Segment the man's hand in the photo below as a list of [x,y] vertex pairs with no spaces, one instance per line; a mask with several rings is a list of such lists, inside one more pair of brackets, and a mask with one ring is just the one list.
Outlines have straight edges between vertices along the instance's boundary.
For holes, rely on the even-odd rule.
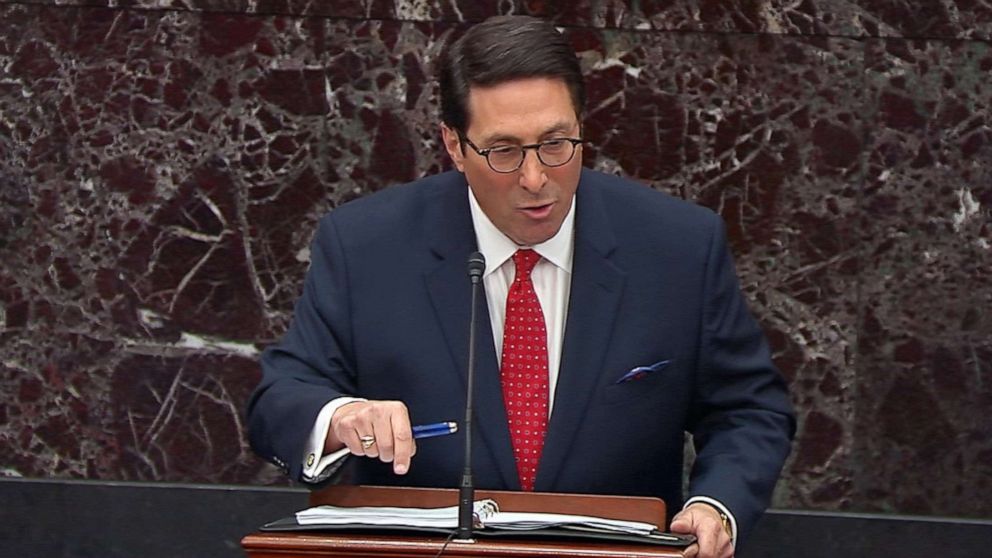
[[325,454],[345,446],[355,455],[377,458],[386,463],[392,462],[394,472],[400,475],[405,474],[409,469],[411,458],[416,452],[408,411],[404,403],[397,401],[359,401],[343,405],[333,413],[325,445]]
[[698,549],[697,558],[733,558],[734,550],[730,534],[725,530],[719,513],[714,507],[703,503],[693,503],[680,512],[674,517],[670,527],[671,533],[692,534],[696,536]]

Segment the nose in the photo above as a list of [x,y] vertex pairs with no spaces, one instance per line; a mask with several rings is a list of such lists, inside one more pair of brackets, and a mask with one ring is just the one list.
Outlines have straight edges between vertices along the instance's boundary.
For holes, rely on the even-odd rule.
[[533,193],[538,193],[547,181],[547,176],[545,173],[545,168],[537,156],[536,150],[525,150],[523,162],[519,170],[519,182],[522,187]]

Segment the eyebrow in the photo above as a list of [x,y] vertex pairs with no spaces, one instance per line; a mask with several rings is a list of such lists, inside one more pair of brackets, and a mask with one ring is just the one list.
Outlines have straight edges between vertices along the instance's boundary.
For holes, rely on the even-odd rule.
[[[543,138],[552,134],[566,132],[572,129],[576,126],[576,122],[571,122],[561,121],[549,127],[542,132],[538,137]],[[483,145],[488,145],[502,141],[518,143],[523,143],[520,138],[510,135],[497,133],[483,138],[480,143]]]

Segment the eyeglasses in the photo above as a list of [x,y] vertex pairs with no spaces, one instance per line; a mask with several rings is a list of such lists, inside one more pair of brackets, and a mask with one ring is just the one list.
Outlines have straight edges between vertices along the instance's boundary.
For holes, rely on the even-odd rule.
[[566,164],[574,157],[576,146],[585,141],[579,138],[556,138],[533,144],[514,146],[502,146],[480,149],[465,136],[461,136],[462,140],[466,143],[479,155],[485,157],[491,169],[499,173],[511,173],[519,169],[523,164],[527,150],[534,150],[540,162],[546,167],[558,167]]

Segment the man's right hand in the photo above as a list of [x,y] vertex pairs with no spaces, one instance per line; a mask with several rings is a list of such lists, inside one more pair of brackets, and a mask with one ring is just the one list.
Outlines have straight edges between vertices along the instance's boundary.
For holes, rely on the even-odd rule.
[[[326,454],[347,446],[352,454],[378,459],[387,463],[392,462],[394,473],[401,475],[406,473],[409,469],[411,458],[416,452],[408,411],[404,403],[397,401],[358,401],[345,404],[336,410],[332,416],[324,450]],[[375,442],[370,445],[362,443],[362,438],[369,440],[369,436]]]

